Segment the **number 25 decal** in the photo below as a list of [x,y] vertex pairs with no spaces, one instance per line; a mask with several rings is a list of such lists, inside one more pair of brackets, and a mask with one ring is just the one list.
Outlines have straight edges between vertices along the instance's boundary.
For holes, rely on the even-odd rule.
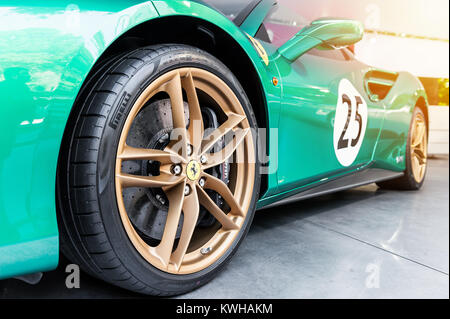
[[334,124],[334,147],[337,158],[341,165],[346,166],[350,166],[355,160],[360,150],[361,145],[364,139],[367,124],[368,112],[366,103],[359,93],[350,81],[343,79],[339,85],[339,95]]
[[[348,105],[348,113],[347,120],[345,126],[338,143],[338,149],[341,149],[349,147],[349,139],[344,138],[347,132],[350,123],[352,112],[352,102],[350,98],[345,94],[342,97],[343,102]],[[351,147],[355,147],[357,144],[361,136],[362,126],[362,117],[360,113],[359,112],[359,107],[362,103],[362,99],[359,95],[355,97],[356,101],[356,116],[355,120],[357,121],[359,125],[359,129],[357,137],[351,141]]]

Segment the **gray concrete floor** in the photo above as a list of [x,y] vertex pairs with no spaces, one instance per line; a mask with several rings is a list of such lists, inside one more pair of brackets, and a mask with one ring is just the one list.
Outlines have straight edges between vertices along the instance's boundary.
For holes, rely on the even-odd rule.
[[[445,158],[431,160],[426,183],[420,192],[380,191],[374,184],[359,188],[258,212],[248,236],[228,267],[213,282],[181,298],[434,298],[449,298],[449,160]],[[56,271],[45,274],[40,284],[31,286],[16,280],[0,281],[0,298],[135,298],[140,296],[111,286],[83,274],[81,280],[81,288],[69,290],[65,286],[65,267],[68,262],[63,259]]]

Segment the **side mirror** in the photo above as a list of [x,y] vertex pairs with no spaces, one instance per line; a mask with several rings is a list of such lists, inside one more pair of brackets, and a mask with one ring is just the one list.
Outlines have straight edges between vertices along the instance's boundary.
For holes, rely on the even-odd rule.
[[327,48],[331,48],[342,47],[352,45],[358,42],[362,39],[364,31],[363,25],[359,21],[340,19],[326,18],[313,21],[310,25],[304,28],[278,50],[280,54],[290,61],[294,61],[308,51],[316,47],[321,46]]

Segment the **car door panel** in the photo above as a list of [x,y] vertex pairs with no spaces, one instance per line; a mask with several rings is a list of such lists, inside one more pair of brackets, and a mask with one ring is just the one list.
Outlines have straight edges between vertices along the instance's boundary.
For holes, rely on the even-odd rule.
[[[363,87],[364,65],[354,60],[346,60],[340,61],[310,54],[306,54],[291,64],[280,58],[279,67],[282,78],[283,92],[283,104],[280,118],[279,141],[279,169],[278,173],[279,191],[283,191],[312,183],[331,176],[351,171],[371,161],[383,120],[384,108],[381,103],[373,103],[368,97]],[[344,166],[339,161],[336,155],[334,141],[334,123],[338,101],[342,98],[339,94],[340,82],[346,78],[352,85],[361,98],[367,105],[367,125],[359,151],[354,161],[349,165]],[[357,120],[357,111],[353,111],[351,121]]]

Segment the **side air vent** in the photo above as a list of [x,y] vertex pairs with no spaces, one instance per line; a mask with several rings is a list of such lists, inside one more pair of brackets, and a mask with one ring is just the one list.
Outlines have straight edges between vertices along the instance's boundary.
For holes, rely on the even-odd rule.
[[372,70],[366,73],[365,80],[365,87],[367,92],[369,96],[372,101],[379,101],[384,99],[388,94],[395,83],[398,77],[398,73],[391,72],[379,70]]

